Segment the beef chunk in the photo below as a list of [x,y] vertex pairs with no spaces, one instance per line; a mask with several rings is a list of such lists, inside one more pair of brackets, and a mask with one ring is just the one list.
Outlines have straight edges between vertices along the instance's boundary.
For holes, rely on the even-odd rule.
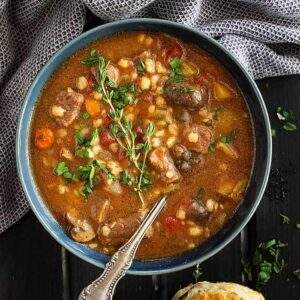
[[201,166],[204,162],[204,158],[202,154],[191,151],[188,150],[185,146],[178,144],[173,147],[173,151],[175,159],[175,164],[178,169],[185,172],[191,170],[192,166],[197,164],[201,164]]
[[[52,110],[51,112],[53,117],[54,117],[58,124],[67,127],[78,117],[81,107],[83,103],[84,99],[83,95],[74,91],[70,89],[70,90],[59,93],[56,100],[57,101],[57,105],[52,106]],[[57,109],[59,113],[55,113],[57,112]]]
[[152,167],[159,172],[160,172],[162,180],[169,184],[169,183],[173,183],[178,181],[182,178],[179,172],[175,166],[172,158],[168,149],[164,147],[161,146],[151,151],[149,155],[149,160]]
[[184,107],[188,109],[193,110],[198,109],[202,107],[207,103],[208,99],[208,92],[206,87],[201,85],[193,84],[186,82],[182,82],[176,83],[178,82],[168,81],[165,86],[165,91],[166,97],[168,102],[172,104],[176,104]]
[[207,209],[202,203],[202,202],[196,200],[192,200],[190,204],[187,206],[186,213],[187,218],[197,222],[202,220],[209,216],[209,213]]
[[128,240],[133,234],[141,223],[146,215],[148,211],[147,209],[141,209],[137,212],[132,214],[127,217],[101,224],[98,229],[98,234],[100,243],[105,246],[117,246],[123,244],[128,241]]
[[186,125],[184,126],[182,136],[183,134],[183,144],[190,150],[192,150],[196,152],[204,154],[208,153],[208,149],[213,137],[212,131],[208,127],[201,125],[191,124],[193,125]]

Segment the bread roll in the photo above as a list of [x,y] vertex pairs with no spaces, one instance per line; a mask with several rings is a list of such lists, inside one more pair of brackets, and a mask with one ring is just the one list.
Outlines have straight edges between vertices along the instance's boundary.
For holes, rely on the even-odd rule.
[[225,282],[213,283],[205,281],[192,284],[178,291],[173,298],[173,300],[263,300],[265,299],[262,294],[244,286],[234,283],[229,283]]

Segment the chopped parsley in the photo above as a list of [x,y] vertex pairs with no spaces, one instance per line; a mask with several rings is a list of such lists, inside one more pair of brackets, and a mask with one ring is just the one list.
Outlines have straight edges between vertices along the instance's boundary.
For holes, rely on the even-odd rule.
[[212,117],[214,121],[217,121],[218,119],[219,112],[220,113],[224,111],[224,107],[221,106],[217,108],[214,112]]
[[283,107],[279,106],[278,108],[277,106],[276,112],[277,116],[280,121],[284,122],[284,124],[282,127],[284,130],[289,131],[293,131],[297,130],[298,127],[297,126],[294,122],[295,120],[295,116],[293,112],[285,110]]
[[83,137],[78,129],[75,129],[74,133],[75,135],[75,137],[77,141],[78,145],[81,145],[85,143],[86,141],[84,137]]
[[274,239],[271,240],[260,244],[255,250],[252,257],[252,261],[246,261],[243,265],[243,273],[246,279],[252,282],[256,282],[256,288],[259,289],[263,286],[267,284],[271,277],[273,273],[280,274],[287,265],[286,261],[280,257],[281,248],[288,246],[286,243],[282,243]]
[[211,154],[215,153],[216,145],[216,141],[212,142],[209,146],[208,150]]
[[224,143],[231,143],[235,140],[236,134],[236,129],[233,130],[226,136],[221,137],[220,141]]
[[297,229],[300,229],[300,223],[296,223],[295,226]]
[[124,184],[130,186],[133,184],[133,180],[129,173],[127,171],[123,170],[121,173],[121,176],[120,181]]
[[146,71],[146,68],[144,60],[141,60],[137,66],[137,71],[139,75],[144,75]]
[[298,279],[300,280],[300,269],[296,269],[298,270],[294,270],[293,273],[297,278]]
[[145,172],[142,175],[141,179],[140,188],[142,190],[146,189],[147,188],[152,185],[152,182],[149,174]]
[[55,168],[55,172],[58,176],[62,176],[66,179],[71,179],[73,175],[72,174],[69,170],[68,166],[67,165],[64,161],[62,161],[58,163]]
[[282,217],[282,224],[289,224],[290,222],[290,218],[288,216],[281,214],[280,215],[281,219]]
[[86,120],[90,118],[90,114],[88,112],[84,112],[82,115],[82,118]]
[[275,129],[271,129],[271,133],[273,137],[275,137],[277,133]]
[[169,72],[169,76],[173,81],[178,82],[182,82],[186,79],[185,78],[180,67],[180,59],[179,57],[175,57],[170,61],[171,69]]

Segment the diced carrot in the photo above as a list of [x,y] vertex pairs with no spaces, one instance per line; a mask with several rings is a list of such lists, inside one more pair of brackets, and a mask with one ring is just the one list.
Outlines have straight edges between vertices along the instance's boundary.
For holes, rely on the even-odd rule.
[[90,98],[86,98],[85,101],[85,107],[88,113],[93,117],[98,116],[100,113],[100,105],[98,101],[94,99]]
[[44,127],[46,128],[41,128],[36,131],[35,136],[35,146],[40,149],[44,150],[49,148],[53,145],[54,141],[54,135],[52,131],[48,128]]

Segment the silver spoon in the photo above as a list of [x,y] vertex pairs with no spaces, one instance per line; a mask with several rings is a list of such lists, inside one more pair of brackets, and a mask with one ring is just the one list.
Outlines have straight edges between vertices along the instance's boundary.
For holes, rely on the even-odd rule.
[[114,290],[117,284],[121,278],[125,276],[126,272],[130,267],[131,265],[138,247],[144,236],[147,230],[151,225],[154,221],[166,203],[166,195],[156,203],[147,215],[137,230],[129,240],[112,256],[111,260],[107,263],[105,268],[103,272],[100,277],[99,277],[89,285],[83,289],[79,296],[79,300],[111,300],[113,296]]

